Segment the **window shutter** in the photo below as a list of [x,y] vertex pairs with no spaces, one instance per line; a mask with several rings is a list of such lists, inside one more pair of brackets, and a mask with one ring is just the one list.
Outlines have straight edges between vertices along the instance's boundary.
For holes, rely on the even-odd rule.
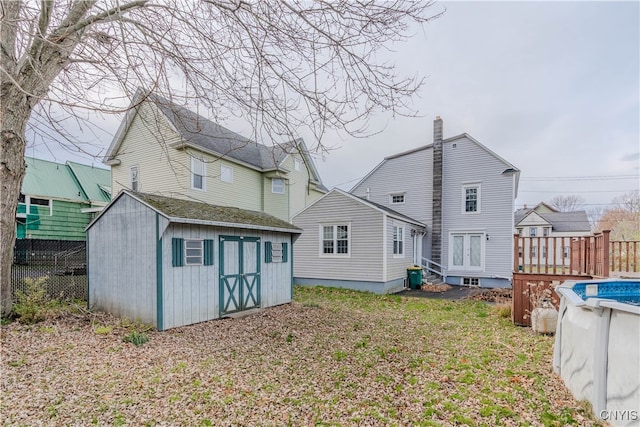
[[178,267],[183,266],[184,262],[184,240],[181,238],[172,238],[172,267]]
[[265,263],[271,263],[272,261],[272,244],[270,241],[266,241],[265,244]]
[[204,265],[207,266],[214,265],[214,240],[209,239],[205,239],[203,243],[204,259]]
[[282,262],[285,263],[288,261],[288,244],[285,242],[283,242],[282,245]]

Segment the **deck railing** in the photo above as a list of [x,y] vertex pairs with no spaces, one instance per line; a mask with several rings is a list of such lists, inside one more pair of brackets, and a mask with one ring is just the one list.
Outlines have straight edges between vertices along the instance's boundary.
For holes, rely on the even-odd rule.
[[640,257],[638,251],[640,245],[638,241],[609,241],[609,267],[610,271],[621,272],[627,272],[640,273],[640,266],[638,262]]
[[514,272],[533,274],[573,275],[588,275],[600,277],[608,277],[610,264],[609,259],[609,230],[597,234],[574,237],[527,237],[518,235],[514,235]]

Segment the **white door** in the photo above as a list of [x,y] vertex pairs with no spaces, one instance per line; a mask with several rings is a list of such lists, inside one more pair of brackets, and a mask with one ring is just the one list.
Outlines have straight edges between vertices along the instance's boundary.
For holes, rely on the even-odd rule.
[[483,270],[484,266],[484,233],[451,233],[450,237],[449,252],[449,265],[451,270]]

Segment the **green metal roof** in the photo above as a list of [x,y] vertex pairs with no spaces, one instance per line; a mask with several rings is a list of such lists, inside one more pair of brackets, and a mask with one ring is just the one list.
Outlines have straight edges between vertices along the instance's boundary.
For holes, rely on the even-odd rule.
[[295,233],[302,233],[301,229],[283,220],[262,212],[241,209],[234,207],[212,205],[195,201],[178,199],[143,193],[125,192],[149,205],[153,208],[173,221],[180,222],[179,220],[191,220],[195,223],[201,223],[206,224],[215,223],[219,225],[242,228],[246,225],[250,228],[279,230]]
[[95,167],[68,161],[67,164],[75,176],[86,196],[91,202],[108,202],[110,199],[110,191],[111,177],[110,170]]
[[33,197],[54,198],[59,198],[77,201],[84,201],[86,200],[67,165],[28,157],[25,157],[27,167],[22,186],[22,193]]
[[27,167],[21,192],[32,197],[55,198],[81,202],[108,202],[109,198],[100,187],[109,188],[111,183],[110,170],[80,164],[73,162],[68,162],[64,164],[28,157],[24,157]]

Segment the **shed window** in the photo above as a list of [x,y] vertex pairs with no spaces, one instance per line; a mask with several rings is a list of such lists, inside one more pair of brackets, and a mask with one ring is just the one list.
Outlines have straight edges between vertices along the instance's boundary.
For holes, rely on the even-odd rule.
[[191,160],[191,188],[199,190],[205,190],[205,184],[206,166],[203,160],[198,158],[192,157]]
[[393,255],[396,256],[400,255],[400,256],[404,254],[404,227],[399,227],[393,226]]
[[322,234],[321,239],[322,243],[321,254],[326,255],[349,255],[349,250],[350,242],[349,225],[345,224],[338,225],[326,225],[321,227],[321,232]]
[[184,244],[185,252],[185,265],[203,265],[203,240],[185,240]]
[[272,193],[279,194],[285,194],[285,184],[283,179],[279,178],[273,178],[272,181]]
[[288,244],[285,242],[279,243],[267,241],[265,244],[265,263],[286,263],[288,260]]
[[132,191],[137,192],[139,191],[139,171],[138,166],[131,166],[130,169],[130,187]]
[[208,266],[214,264],[214,240],[209,239],[203,240],[172,238],[172,264],[174,267],[178,267],[186,265],[194,265],[192,266],[203,265]]

